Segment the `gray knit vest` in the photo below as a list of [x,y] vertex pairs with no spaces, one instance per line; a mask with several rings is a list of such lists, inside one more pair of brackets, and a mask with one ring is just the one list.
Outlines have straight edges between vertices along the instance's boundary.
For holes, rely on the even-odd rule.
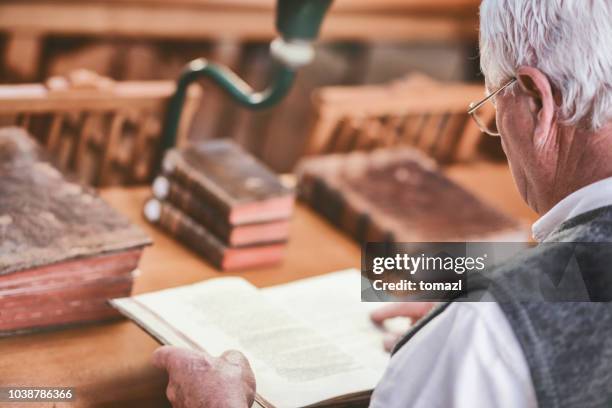
[[[585,213],[566,222],[550,235],[543,244],[494,270],[495,283],[486,286],[487,290],[497,301],[508,320],[520,344],[529,368],[539,406],[543,408],[612,408],[612,303],[612,253],[604,243],[612,243],[612,206]],[[552,289],[559,290],[564,299],[575,295],[577,299],[597,299],[597,302],[526,301],[527,294],[535,288],[541,292],[540,284],[534,285],[534,279],[554,284]],[[579,253],[578,259],[584,279],[580,284],[564,284],[563,280],[568,276],[568,254],[572,255],[572,243],[597,243],[593,246],[583,244],[573,251]],[[440,305],[418,323],[396,346],[394,353],[411,339],[419,330],[447,307],[446,303]],[[555,290],[544,297],[555,301]],[[472,285],[471,290],[483,290],[477,285]]]

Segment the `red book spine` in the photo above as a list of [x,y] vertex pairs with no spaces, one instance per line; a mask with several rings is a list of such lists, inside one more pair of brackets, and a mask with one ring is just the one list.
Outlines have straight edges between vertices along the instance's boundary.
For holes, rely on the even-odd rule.
[[208,260],[217,268],[223,270],[232,270],[274,264],[282,259],[284,244],[266,244],[254,246],[235,248],[230,248],[224,245],[221,241],[191,218],[167,202],[161,202],[156,199],[150,199],[144,206],[144,216],[150,222],[157,225],[184,244]]

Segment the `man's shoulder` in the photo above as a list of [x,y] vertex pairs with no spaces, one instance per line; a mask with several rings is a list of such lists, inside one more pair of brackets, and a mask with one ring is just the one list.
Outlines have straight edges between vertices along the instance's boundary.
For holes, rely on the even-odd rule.
[[544,242],[603,242],[612,243],[612,206],[605,206],[581,214],[571,218],[560,225]]
[[475,289],[487,289],[499,300],[552,301],[612,301],[612,223],[612,206],[586,215],[582,223],[572,219],[570,224],[565,226],[544,242],[534,247],[522,251],[484,276]]
[[607,206],[576,216],[565,222],[544,241],[536,246],[525,249],[494,269],[494,274],[499,275],[514,273],[525,270],[534,271],[540,271],[552,268],[558,269],[559,264],[573,255],[585,256],[598,258],[598,255],[605,255],[611,251],[607,248],[612,248],[612,206]]

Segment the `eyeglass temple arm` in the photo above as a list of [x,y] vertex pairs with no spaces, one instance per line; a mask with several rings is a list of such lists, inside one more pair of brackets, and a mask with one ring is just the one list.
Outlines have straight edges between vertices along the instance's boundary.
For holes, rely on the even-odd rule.
[[485,98],[479,102],[475,104],[470,104],[470,107],[467,113],[471,115],[482,106],[490,99],[495,96],[508,87],[518,80],[514,77],[512,80],[507,83],[497,90],[490,94]]

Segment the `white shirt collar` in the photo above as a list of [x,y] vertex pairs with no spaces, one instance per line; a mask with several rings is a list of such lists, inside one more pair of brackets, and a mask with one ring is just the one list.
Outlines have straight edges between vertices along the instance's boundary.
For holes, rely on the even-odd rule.
[[581,214],[606,206],[612,205],[612,177],[595,182],[574,192],[563,199],[533,224],[532,229],[532,234],[535,240],[540,242],[547,238],[552,232],[564,222]]

